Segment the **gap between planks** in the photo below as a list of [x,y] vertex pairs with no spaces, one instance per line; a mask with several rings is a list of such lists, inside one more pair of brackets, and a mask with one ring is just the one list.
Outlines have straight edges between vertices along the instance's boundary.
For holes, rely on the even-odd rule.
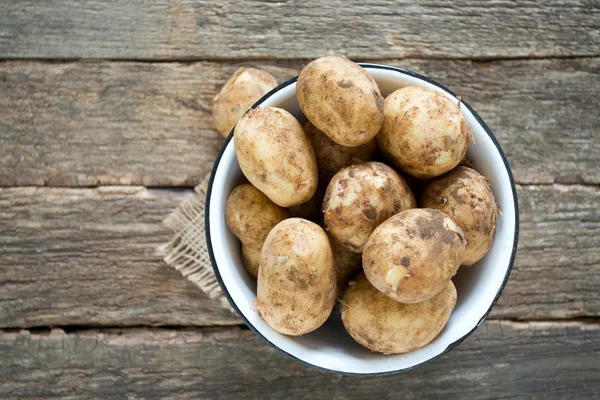
[[[252,63],[271,62],[308,63],[316,58],[302,58],[252,57],[237,58],[227,57],[185,57],[165,59],[141,58],[73,58],[66,57],[62,58],[41,58],[29,57],[25,58],[11,57],[0,58],[0,63],[17,61],[24,62],[34,62],[54,64],[101,62],[124,63],[140,63],[163,64],[175,63],[184,64],[190,64],[206,62],[229,63],[235,64],[247,62]],[[596,54],[587,54],[567,55],[553,54],[522,56],[482,57],[475,56],[471,57],[438,57],[434,56],[402,57],[394,58],[394,61],[404,61],[411,60],[418,61],[425,60],[448,61],[458,61],[480,63],[511,61],[562,60],[592,59],[600,58],[600,53]],[[384,57],[369,57],[364,61],[358,62],[378,62],[391,60],[389,56]]]
[[[94,325],[46,326],[39,326],[23,328],[19,327],[8,327],[0,328],[0,334],[24,332],[41,335],[54,333],[69,334],[76,334],[82,332],[93,331],[101,333],[116,333],[118,334],[143,330],[144,331],[180,331],[184,332],[221,331],[235,329],[250,330],[249,327],[240,321],[238,325],[230,325],[226,326],[214,325],[195,326],[191,325],[166,325],[162,326],[140,325],[125,326],[113,325]],[[600,317],[588,317],[584,318],[564,318],[537,320],[505,319],[486,319],[484,323],[498,323],[502,325],[510,326],[514,329],[525,329],[534,328],[539,329],[549,327],[557,328],[558,327],[577,326],[583,329],[600,329]]]

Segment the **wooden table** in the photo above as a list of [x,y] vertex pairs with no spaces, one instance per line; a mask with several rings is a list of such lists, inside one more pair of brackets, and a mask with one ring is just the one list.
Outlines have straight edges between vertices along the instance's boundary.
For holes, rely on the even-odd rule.
[[[350,398],[598,398],[600,391],[600,4],[595,0],[536,1],[320,1],[117,0],[5,0],[0,3],[0,329],[0,399],[101,398],[237,398],[345,399]],[[501,299],[486,322],[461,346],[437,361],[402,375],[374,378],[343,377],[317,372],[283,357],[258,339],[236,319],[165,264],[155,250],[171,236],[161,222],[208,171],[224,139],[211,127],[211,99],[230,74],[241,65],[265,68],[281,80],[294,76],[309,59],[330,53],[412,69],[438,80],[470,102],[496,134],[508,156],[517,183],[522,218],[519,248],[514,271]]]

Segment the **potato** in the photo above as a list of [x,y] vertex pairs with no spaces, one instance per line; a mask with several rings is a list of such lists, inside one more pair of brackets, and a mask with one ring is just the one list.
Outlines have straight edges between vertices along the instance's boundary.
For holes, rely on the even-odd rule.
[[427,301],[414,304],[405,304],[397,302],[386,296],[375,288],[363,274],[357,278],[355,283],[346,290],[342,300],[341,315],[344,326],[350,335],[361,345],[371,350],[387,354],[394,354],[410,352],[420,348],[431,342],[441,331],[446,324],[457,300],[457,295],[455,287],[451,281],[447,282],[442,291]]
[[442,290],[457,271],[465,254],[465,243],[462,230],[446,215],[437,210],[427,209],[410,209],[402,212],[387,220],[374,231],[365,245],[362,257],[365,274],[373,286],[394,300],[404,303],[416,303],[428,300]]
[[336,275],[331,247],[324,230],[312,222],[298,218],[292,218],[283,221],[274,227],[267,237],[262,250],[258,279],[256,309],[267,324],[277,331],[287,335],[301,335],[315,330],[327,320],[334,306],[336,290]]
[[323,200],[327,184],[322,181],[319,181],[316,192],[310,200],[297,206],[291,207],[289,209],[293,217],[303,218],[321,225],[323,220],[323,214],[322,210]]
[[395,91],[386,98],[384,106],[384,123],[380,132],[377,136],[377,141],[384,156],[397,167],[409,174],[419,178],[429,178],[437,176],[449,171],[459,164],[465,155],[469,143],[472,139],[471,129],[462,114],[457,100],[452,100],[435,90],[416,86],[408,86]]
[[259,269],[261,252],[262,248],[255,248],[247,246],[242,243],[241,249],[242,259],[243,264],[245,268],[255,279],[258,275],[258,271]]
[[319,175],[320,179],[328,183],[335,174],[343,168],[352,165],[373,160],[376,155],[378,150],[376,141],[373,139],[362,145],[355,147],[348,147],[340,145],[332,140],[309,121],[305,124],[304,128],[310,139],[315,152]]
[[242,184],[234,189],[228,198],[225,211],[226,223],[234,234],[242,243],[242,258],[245,267],[252,276],[257,277],[258,264],[263,243],[273,227],[285,219],[291,217],[289,211],[276,205],[261,192],[250,184]]
[[328,56],[316,59],[303,68],[299,76],[296,89],[297,99],[300,107],[307,118],[319,129],[340,145],[354,147],[367,143],[377,135],[383,123],[383,98],[377,85],[368,73],[360,66],[345,58],[337,56]]
[[369,162],[344,168],[333,177],[326,190],[323,208],[326,228],[338,242],[354,252],[360,253],[371,234],[379,224],[400,211],[416,207],[416,200],[403,178],[391,168],[379,162]]
[[271,107],[257,107],[244,115],[237,124],[234,133],[234,144],[237,157],[241,170],[251,183],[275,203],[282,207],[289,207],[301,204],[309,200],[315,193],[318,182],[318,174],[315,156],[311,143],[299,122],[288,112],[282,109]]
[[257,101],[264,95],[277,86],[278,84],[274,77],[268,72],[263,70],[252,68],[239,68],[228,80],[217,95],[213,98],[212,109],[213,122],[217,130],[226,138],[233,127],[246,111]]
[[336,273],[337,293],[336,298],[340,299],[348,284],[348,282],[362,272],[362,258],[360,253],[352,252],[338,243],[328,234],[333,253],[333,257]]
[[494,197],[487,179],[471,168],[459,166],[447,174],[433,180],[429,184],[422,195],[421,202],[423,207],[437,209],[450,216],[463,231],[467,243],[465,255],[462,264],[471,265],[480,260],[487,252],[492,244],[497,222],[498,209]]

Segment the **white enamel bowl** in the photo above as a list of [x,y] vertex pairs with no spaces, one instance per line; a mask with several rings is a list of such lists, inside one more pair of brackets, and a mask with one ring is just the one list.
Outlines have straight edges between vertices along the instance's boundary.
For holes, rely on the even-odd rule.
[[[253,309],[252,303],[256,296],[256,282],[246,272],[242,264],[239,241],[226,226],[224,214],[227,197],[236,186],[245,181],[237,161],[231,134],[224,144],[213,168],[206,201],[206,233],[208,248],[215,273],[225,295],[242,320],[263,340],[286,355],[307,365],[326,371],[350,375],[383,375],[408,370],[439,357],[459,344],[482,323],[498,299],[508,279],[516,252],[518,236],[518,207],[516,190],[507,160],[499,144],[488,127],[468,104],[462,102],[461,108],[464,116],[472,128],[476,146],[469,146],[468,157],[478,171],[489,179],[501,211],[493,244],[487,255],[474,266],[461,268],[453,280],[458,292],[458,302],[446,326],[434,341],[417,351],[399,355],[385,355],[372,352],[360,346],[344,330],[337,307],[327,322],[315,332],[299,337],[285,336],[271,329]],[[374,64],[361,64],[376,81],[384,97],[396,89],[410,85],[418,85],[434,89],[454,99],[452,93],[437,83],[410,71],[394,67]],[[296,77],[282,84],[263,97],[254,106],[273,106],[283,108],[295,115],[301,122],[305,120],[296,101]]]

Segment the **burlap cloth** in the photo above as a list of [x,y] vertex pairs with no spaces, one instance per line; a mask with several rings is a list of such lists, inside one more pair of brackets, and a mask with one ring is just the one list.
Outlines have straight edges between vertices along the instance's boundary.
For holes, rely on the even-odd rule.
[[159,249],[168,265],[178,271],[186,278],[197,286],[212,299],[217,299],[224,309],[234,312],[220,288],[212,267],[207,248],[204,228],[205,214],[205,199],[210,175],[207,175],[199,185],[195,187],[194,193],[182,201],[179,206],[162,222],[175,233],[173,238]]

